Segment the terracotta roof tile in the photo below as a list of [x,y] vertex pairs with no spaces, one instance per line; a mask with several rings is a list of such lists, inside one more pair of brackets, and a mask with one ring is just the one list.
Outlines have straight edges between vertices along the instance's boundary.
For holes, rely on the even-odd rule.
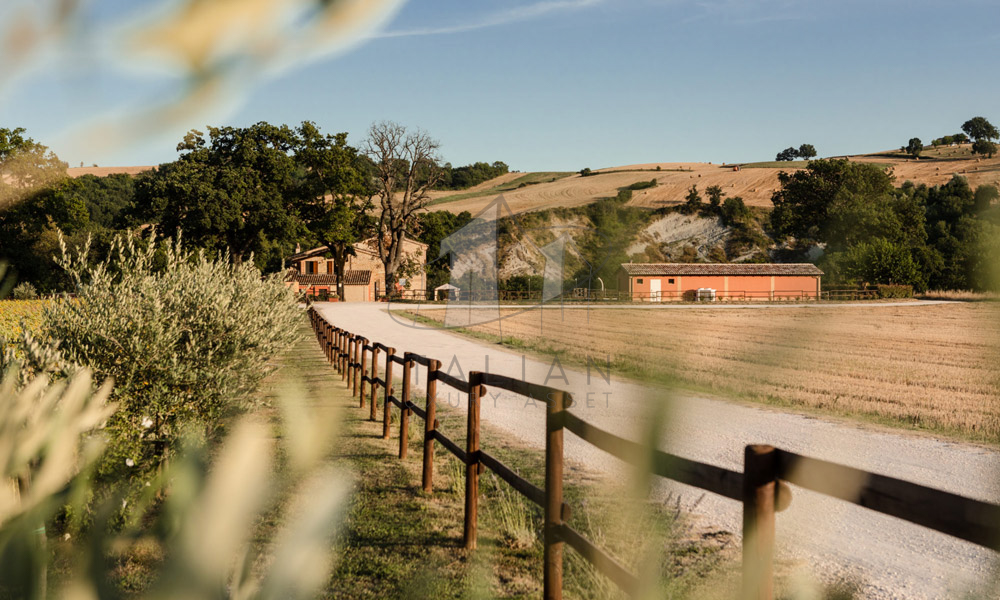
[[787,264],[775,263],[625,263],[620,265],[628,275],[638,276],[677,275],[726,275],[769,276],[817,276],[825,274],[813,264],[805,263],[791,263]]
[[[294,281],[302,285],[337,285],[337,280],[336,275],[332,274],[303,274],[293,270],[289,270],[286,275],[285,281]],[[344,281],[345,285],[369,285],[372,275],[371,270],[349,270],[345,272]]]

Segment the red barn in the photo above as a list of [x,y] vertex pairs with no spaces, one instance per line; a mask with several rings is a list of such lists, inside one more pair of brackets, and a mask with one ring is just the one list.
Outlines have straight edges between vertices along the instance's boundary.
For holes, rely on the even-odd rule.
[[621,265],[618,275],[619,290],[627,293],[633,301],[654,301],[710,299],[731,300],[757,300],[816,299],[820,297],[822,271],[812,264],[770,264],[716,263],[708,264],[686,263],[626,263]]

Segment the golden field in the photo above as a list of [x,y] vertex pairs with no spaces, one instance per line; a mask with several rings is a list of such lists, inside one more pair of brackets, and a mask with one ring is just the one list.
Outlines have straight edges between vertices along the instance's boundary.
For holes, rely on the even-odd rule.
[[42,310],[49,300],[1,300],[0,305],[0,339],[4,338],[14,340],[19,338],[22,328],[22,323],[34,331],[41,326]]
[[[732,165],[687,162],[635,164],[599,169],[595,168],[595,175],[583,178],[577,174],[502,192],[513,213],[556,208],[568,208],[586,205],[606,197],[614,197],[620,189],[641,181],[657,180],[657,187],[634,192],[630,205],[651,208],[658,208],[681,204],[692,185],[697,185],[703,194],[708,186],[719,185],[727,196],[741,196],[749,206],[772,208],[771,196],[780,186],[778,175],[783,171],[795,171],[805,166],[804,160],[791,163],[768,162],[747,165],[735,172]],[[927,148],[919,161],[894,152],[856,155],[843,157],[853,161],[884,165],[895,178],[896,186],[910,180],[931,186],[944,184],[955,175],[965,176],[973,187],[985,184],[1000,185],[1000,155],[989,159],[972,155],[969,144],[957,147]],[[456,213],[467,210],[476,215],[499,195],[493,188],[525,174],[511,173],[466,190],[431,192],[432,198],[440,203],[432,206],[429,210],[446,210]]]
[[[683,386],[749,400],[870,419],[891,424],[932,430],[1000,444],[1000,396],[998,392],[1000,305],[987,302],[926,305],[882,306],[876,304],[818,307],[715,308],[590,310],[550,307],[523,312],[506,310],[501,329],[506,342],[583,363],[589,356],[602,363],[610,354],[615,373],[632,378],[679,382]],[[498,322],[471,328],[477,334],[498,335]],[[442,319],[444,311],[421,311],[421,316]]]
[[27,327],[30,331],[36,331],[41,327],[43,308],[50,300],[0,300],[0,346],[5,345],[1,342],[8,341],[15,347],[15,353],[19,354],[18,348],[23,327]]

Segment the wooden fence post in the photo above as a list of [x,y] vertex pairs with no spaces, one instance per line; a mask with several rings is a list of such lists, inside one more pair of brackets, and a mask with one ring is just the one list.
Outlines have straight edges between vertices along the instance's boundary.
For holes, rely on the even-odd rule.
[[436,391],[437,373],[441,366],[441,361],[430,359],[428,367],[426,393],[426,404],[425,409],[426,413],[424,439],[422,484],[424,493],[432,493],[434,445],[434,432],[436,428]]
[[410,401],[411,373],[413,364],[411,353],[407,352],[404,355],[403,374],[402,403],[400,423],[399,458],[404,459],[406,458],[408,446],[408,430],[409,418],[411,411],[408,404]]
[[559,534],[563,521],[562,515],[563,493],[563,439],[564,413],[567,402],[564,393],[559,392],[549,395],[546,407],[545,479],[543,578],[543,599],[548,600],[562,600],[563,565],[563,542]]
[[378,375],[378,359],[380,351],[373,342],[371,373],[370,378],[371,376],[370,421],[377,421],[378,387],[377,381]]
[[349,334],[347,344],[347,350],[345,360],[346,371],[345,372],[345,378],[348,388],[352,388],[352,377],[354,369],[354,355],[357,335]]
[[351,370],[352,394],[354,396],[358,396],[359,390],[359,386],[358,377],[360,369],[360,357],[363,338],[356,335],[353,356],[353,365]]
[[749,445],[745,449],[743,500],[743,599],[748,600],[773,600],[773,562],[775,527],[775,501],[777,489],[777,453],[774,447],[766,445]]
[[342,335],[340,348],[339,351],[339,360],[341,367],[341,373],[342,381],[347,379],[347,351],[349,344],[350,333],[344,331]]
[[469,550],[476,550],[477,542],[478,500],[479,476],[480,400],[482,393],[482,372],[470,372],[468,380],[470,387],[468,397],[467,440],[466,491],[465,502],[464,547]]
[[340,368],[338,354],[339,352],[340,344],[342,332],[339,328],[334,327],[333,330],[331,357],[331,361],[338,372]]
[[395,352],[395,348],[388,348],[386,355],[384,397],[383,420],[383,439],[388,439],[390,436],[391,412],[391,402],[389,398],[392,393],[392,383],[393,359]]
[[367,355],[365,347],[368,346],[368,340],[362,337],[361,341],[360,364],[360,375],[357,379],[361,380],[359,384],[359,397],[360,405],[359,407],[363,409],[365,405],[365,384],[363,379],[367,374]]
[[333,363],[333,339],[335,335],[332,326],[324,322],[323,327],[324,328],[323,337],[325,347],[325,351],[328,363]]

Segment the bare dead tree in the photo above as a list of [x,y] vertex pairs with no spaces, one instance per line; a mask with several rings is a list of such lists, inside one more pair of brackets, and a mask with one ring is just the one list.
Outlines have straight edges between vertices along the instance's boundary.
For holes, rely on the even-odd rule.
[[380,212],[378,221],[377,250],[385,269],[385,291],[390,294],[394,289],[398,271],[406,259],[403,250],[404,243],[408,235],[412,236],[417,212],[426,206],[429,200],[428,191],[441,180],[442,172],[438,165],[439,159],[437,153],[439,143],[422,130],[408,131],[403,125],[389,121],[381,121],[371,125],[363,150],[374,163],[376,186]]

